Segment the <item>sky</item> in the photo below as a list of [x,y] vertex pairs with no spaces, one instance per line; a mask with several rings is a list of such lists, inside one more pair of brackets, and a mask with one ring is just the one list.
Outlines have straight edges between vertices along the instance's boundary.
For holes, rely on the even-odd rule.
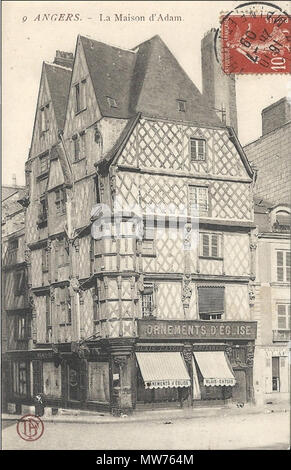
[[[32,135],[41,71],[43,61],[53,62],[56,50],[74,52],[77,36],[81,34],[103,42],[123,48],[132,48],[158,33],[198,88],[202,92],[200,41],[208,30],[219,26],[219,18],[222,12],[228,12],[241,3],[236,1],[117,1],[86,1],[76,2],[34,1],[16,2],[3,0],[2,5],[2,77],[3,81],[2,130],[2,184],[12,184],[14,174],[18,184],[24,184],[24,166],[27,159]],[[237,77],[236,85],[238,117],[238,133],[243,146],[261,136],[261,110],[285,96],[291,95],[291,82],[290,75],[245,75]],[[182,17],[182,21],[149,22],[148,18],[152,13]],[[114,21],[114,14],[121,14],[133,16],[144,16],[148,19],[144,22],[132,21]],[[282,8],[288,8],[288,1],[275,1]],[[80,20],[68,20],[68,14],[79,15]],[[112,21],[103,21],[109,15]],[[58,13],[57,21],[55,16],[47,17]]]

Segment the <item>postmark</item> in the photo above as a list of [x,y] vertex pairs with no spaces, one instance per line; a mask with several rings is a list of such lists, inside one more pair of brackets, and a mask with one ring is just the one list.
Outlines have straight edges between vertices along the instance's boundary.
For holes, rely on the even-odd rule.
[[291,16],[279,6],[272,3],[264,2],[248,2],[237,6],[234,10],[221,14],[220,23],[220,27],[217,31],[215,46],[217,59],[220,63],[225,74],[291,74]]
[[291,72],[291,56],[290,51],[291,39],[290,18],[277,15],[270,18],[266,15],[256,17],[250,16],[229,16],[226,20],[222,22],[222,64],[224,72],[228,74],[235,73],[266,73],[271,74]]
[[39,439],[43,435],[44,431],[44,425],[41,419],[37,416],[28,414],[23,416],[17,423],[17,433],[23,440],[28,441],[34,441]]

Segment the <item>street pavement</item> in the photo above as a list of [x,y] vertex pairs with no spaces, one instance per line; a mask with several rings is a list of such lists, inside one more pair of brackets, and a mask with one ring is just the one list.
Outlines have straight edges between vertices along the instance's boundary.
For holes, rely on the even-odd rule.
[[170,417],[153,420],[149,418],[145,421],[131,421],[126,419],[113,422],[94,423],[74,422],[44,422],[44,433],[38,440],[31,442],[25,441],[18,436],[15,422],[10,420],[11,425],[2,430],[2,449],[25,450],[75,450],[79,449],[94,450],[187,450],[284,450],[288,450],[290,446],[290,412],[279,411],[274,413],[249,413],[243,412],[232,414],[222,413],[212,416],[191,417],[187,419],[179,417]]

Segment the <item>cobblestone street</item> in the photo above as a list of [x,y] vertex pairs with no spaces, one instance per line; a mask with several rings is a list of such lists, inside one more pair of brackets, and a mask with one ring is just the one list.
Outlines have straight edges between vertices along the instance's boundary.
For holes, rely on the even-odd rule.
[[10,426],[3,430],[3,449],[34,450],[48,449],[61,450],[83,449],[94,450],[127,450],[131,449],[164,450],[184,449],[195,450],[242,450],[246,449],[287,450],[290,445],[290,421],[288,412],[281,412],[266,414],[257,414],[249,415],[242,412],[242,414],[229,416],[219,416],[166,420],[137,422],[123,421],[116,423],[85,424],[81,423],[54,423],[46,422],[43,436],[35,442],[26,442],[19,437],[16,431],[16,424],[13,420]]

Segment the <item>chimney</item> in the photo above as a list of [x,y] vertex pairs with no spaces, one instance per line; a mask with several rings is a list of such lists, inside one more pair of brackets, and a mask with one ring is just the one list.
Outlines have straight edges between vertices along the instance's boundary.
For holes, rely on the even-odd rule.
[[233,127],[237,135],[238,132],[237,125],[236,89],[235,84],[235,79],[234,75],[228,75],[224,73],[220,64],[216,59],[214,45],[214,39],[216,30],[214,28],[206,33],[201,42],[202,77],[203,94],[210,104],[211,108],[215,110],[220,119],[227,125]]
[[74,57],[73,53],[61,51],[57,50],[56,53],[55,58],[53,63],[59,65],[72,69],[73,65]]
[[16,187],[17,185],[16,174],[12,174],[12,183],[13,187]]
[[291,120],[291,104],[289,100],[285,97],[263,109],[261,113],[262,117],[262,136],[282,126]]

